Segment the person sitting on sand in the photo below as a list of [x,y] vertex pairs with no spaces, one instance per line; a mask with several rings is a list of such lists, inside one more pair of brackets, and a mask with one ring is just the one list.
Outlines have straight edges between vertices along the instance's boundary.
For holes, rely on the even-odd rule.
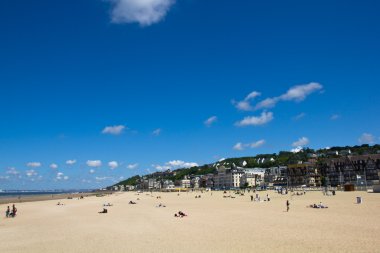
[[130,201],[129,204],[138,204],[136,202]]
[[10,215],[10,208],[8,205],[6,212],[6,217],[8,218]]
[[104,210],[98,213],[104,214],[102,213],[108,213],[108,210],[105,208],[102,209]]

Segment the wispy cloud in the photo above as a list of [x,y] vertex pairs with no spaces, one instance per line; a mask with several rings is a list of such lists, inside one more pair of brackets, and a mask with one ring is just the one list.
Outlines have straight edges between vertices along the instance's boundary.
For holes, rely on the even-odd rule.
[[217,116],[213,116],[204,121],[204,123],[207,127],[211,127],[214,123],[216,123],[218,119]]
[[95,180],[98,181],[113,180],[113,177],[95,177]]
[[139,164],[137,163],[133,163],[135,164],[131,164],[127,165],[127,168],[132,170],[138,168]]
[[159,136],[161,134],[162,130],[161,128],[157,128],[159,129],[155,129],[152,133],[152,135],[157,136]]
[[175,0],[109,0],[113,5],[111,16],[113,23],[137,23],[143,26],[148,26],[157,23],[163,19],[166,15],[172,6],[175,2]]
[[76,162],[76,160],[67,160],[66,163],[68,165],[74,165]]
[[293,118],[293,119],[297,121],[305,117],[307,115],[305,113],[301,113],[297,115]]
[[94,174],[96,171],[94,169],[90,169],[89,172],[90,174]]
[[263,125],[273,120],[273,113],[271,112],[264,112],[266,111],[262,112],[260,116],[249,116],[240,121],[235,123],[236,126],[241,127],[250,126],[254,126]]
[[240,142],[239,142],[237,143],[233,146],[234,151],[235,150],[241,151],[244,150],[244,144]]
[[237,101],[233,100],[232,102],[238,110],[245,111],[252,111],[253,109],[253,107],[251,105],[251,101],[255,99],[257,97],[261,95],[261,93],[256,91],[253,91],[244,98],[245,99],[241,101]]
[[103,129],[102,132],[104,134],[118,135],[122,134],[126,127],[123,125],[116,125],[114,126],[108,126]]
[[99,160],[89,160],[86,162],[87,166],[92,167],[98,167],[102,166],[102,162]]
[[372,134],[368,133],[363,133],[359,138],[359,140],[358,138],[359,143],[364,144],[373,144],[375,142],[375,138]]
[[253,148],[257,148],[263,146],[265,144],[265,140],[261,139],[263,140],[259,140],[255,142],[249,144],[250,147]]
[[324,88],[321,84],[313,82],[312,82],[308,84],[299,85],[291,87],[287,92],[279,96],[270,98],[267,98],[258,103],[255,107],[256,110],[261,109],[266,109],[275,107],[278,102],[283,101],[291,101],[300,102],[304,100],[311,94],[317,91],[320,91]]
[[12,167],[11,167],[7,169],[6,174],[14,175],[15,176],[20,174],[20,173],[16,168]]
[[295,147],[303,147],[309,144],[309,139],[306,137],[302,137],[300,138],[296,141],[292,143],[292,146]]
[[111,161],[108,163],[108,167],[109,166],[111,170],[113,170],[117,168],[118,168],[119,165],[117,161]]
[[333,114],[330,118],[332,120],[336,120],[340,118],[341,116],[337,114]]
[[255,142],[249,143],[243,143],[239,142],[234,145],[233,148],[235,150],[241,151],[245,149],[246,148],[258,148],[264,145],[266,140],[262,139]]
[[27,167],[38,168],[36,167],[40,167],[43,165],[39,162],[29,162],[28,164],[27,162]]

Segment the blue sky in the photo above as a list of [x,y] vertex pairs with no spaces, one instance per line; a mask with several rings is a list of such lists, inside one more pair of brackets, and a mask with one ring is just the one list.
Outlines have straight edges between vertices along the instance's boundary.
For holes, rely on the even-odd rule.
[[374,144],[380,141],[379,116],[380,46],[380,3],[376,1],[283,1],[118,0],[17,1],[6,0],[0,2],[0,117],[0,189],[49,189],[102,187],[136,174],[142,174],[162,169],[210,163],[225,157],[238,157],[296,149],[300,146],[319,148],[338,145]]

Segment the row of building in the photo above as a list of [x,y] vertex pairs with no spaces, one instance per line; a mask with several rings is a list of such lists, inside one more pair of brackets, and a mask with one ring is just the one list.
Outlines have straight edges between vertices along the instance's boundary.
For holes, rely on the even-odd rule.
[[[297,187],[301,186],[314,187],[329,185],[334,186],[343,185],[347,183],[362,185],[371,185],[379,183],[380,161],[380,154],[375,154],[371,155],[360,155],[321,160],[311,159],[307,162],[300,162],[296,164],[291,164],[287,166],[283,166],[267,168],[246,168],[234,166],[230,168],[223,166],[218,166],[214,174],[187,176],[181,180],[176,181],[166,180],[159,177],[144,178],[135,186],[119,186],[121,190],[131,190],[135,188],[145,190],[162,190],[172,190],[178,188],[196,188],[230,189],[246,187],[273,187],[277,186],[290,187]],[[171,172],[165,172],[168,176]]]

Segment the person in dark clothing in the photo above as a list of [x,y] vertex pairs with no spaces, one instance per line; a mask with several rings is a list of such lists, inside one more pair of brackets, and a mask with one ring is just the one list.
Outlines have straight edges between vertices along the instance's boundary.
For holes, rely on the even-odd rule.
[[290,203],[288,199],[286,202],[287,209],[287,213],[288,212],[290,208]]

